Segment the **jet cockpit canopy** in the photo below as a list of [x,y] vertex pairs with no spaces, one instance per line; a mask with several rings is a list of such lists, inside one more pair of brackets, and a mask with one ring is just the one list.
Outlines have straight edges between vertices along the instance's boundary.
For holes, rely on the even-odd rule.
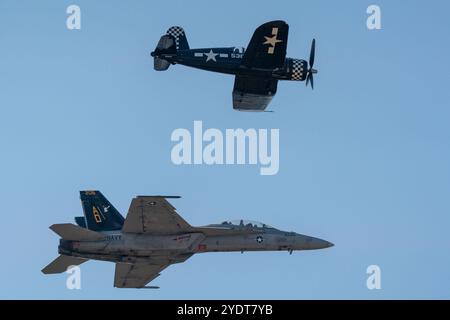
[[273,227],[267,224],[255,221],[240,219],[242,220],[223,221],[220,226],[233,228],[238,227],[256,228],[267,229],[267,228],[274,229]]

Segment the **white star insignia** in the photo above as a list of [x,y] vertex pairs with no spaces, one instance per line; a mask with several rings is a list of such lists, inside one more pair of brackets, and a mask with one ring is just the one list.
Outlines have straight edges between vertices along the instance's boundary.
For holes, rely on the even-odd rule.
[[218,54],[213,52],[212,49],[211,49],[209,53],[205,53],[203,54],[207,57],[206,62],[210,61],[211,60],[215,61],[213,62],[218,62],[216,61],[216,57]]
[[275,47],[276,43],[282,42],[282,40],[277,39],[277,35],[272,35],[274,36],[270,37],[265,36],[266,41],[262,44],[269,44],[273,47]]

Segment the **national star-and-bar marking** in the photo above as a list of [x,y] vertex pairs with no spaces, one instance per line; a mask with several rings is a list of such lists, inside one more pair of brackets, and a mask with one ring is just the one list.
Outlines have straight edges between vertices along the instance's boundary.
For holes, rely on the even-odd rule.
[[210,61],[211,60],[215,62],[217,62],[216,57],[218,56],[222,58],[228,58],[228,54],[218,53],[214,53],[212,49],[210,51],[206,53],[204,52],[195,52],[194,55],[196,57],[206,57],[206,62]]
[[204,54],[207,58],[206,57],[206,62],[211,61],[209,60],[214,60],[212,61],[217,62],[216,57],[216,56],[220,54],[216,53],[213,53],[212,48],[209,53],[204,53]]
[[282,42],[282,40],[277,39],[278,31],[278,27],[273,27],[272,30],[272,37],[264,36],[265,40],[264,45],[268,44],[269,45],[267,53],[269,54],[273,54],[275,49],[276,44]]

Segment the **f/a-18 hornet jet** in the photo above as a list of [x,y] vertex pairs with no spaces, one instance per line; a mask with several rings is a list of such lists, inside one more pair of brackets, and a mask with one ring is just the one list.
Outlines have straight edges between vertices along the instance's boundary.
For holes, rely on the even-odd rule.
[[154,69],[158,71],[167,70],[171,64],[179,64],[205,70],[235,75],[233,94],[233,108],[242,111],[264,111],[277,91],[278,80],[305,81],[307,86],[310,82],[312,89],[314,85],[313,76],[318,71],[313,68],[315,53],[315,40],[313,40],[310,54],[309,63],[302,59],[286,58],[289,25],[283,21],[272,21],[264,24],[256,29],[247,48],[230,47],[190,49],[184,30],[178,26],[174,26],[168,29],[166,35],[162,36],[155,50],[151,54],[154,58]]
[[265,251],[285,250],[291,253],[295,250],[309,250],[327,248],[333,246],[331,242],[291,232],[282,231],[265,224],[241,220],[236,222],[227,221],[201,227],[193,227],[180,216],[165,198],[180,198],[165,196],[138,196],[132,200],[126,220],[99,191],[80,191],[84,217],[75,217],[76,225],[68,223],[51,225],[50,229],[61,237],[58,249],[60,256],[42,270],[45,275],[65,272],[68,267],[82,264],[90,259],[108,261],[116,263],[115,271],[114,286],[120,288],[159,288],[146,285],[158,276],[161,271],[172,264],[184,262],[196,253],[213,252],[224,252]]

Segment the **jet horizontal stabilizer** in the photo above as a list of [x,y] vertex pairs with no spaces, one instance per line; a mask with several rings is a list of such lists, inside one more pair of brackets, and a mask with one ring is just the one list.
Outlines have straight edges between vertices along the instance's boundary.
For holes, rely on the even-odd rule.
[[102,240],[106,237],[103,234],[83,228],[69,223],[63,224],[54,224],[49,228],[65,240],[78,241],[95,241]]
[[41,271],[45,274],[53,274],[66,272],[69,267],[72,266],[77,266],[89,260],[87,259],[81,258],[63,255],[61,255],[58,257],[49,264],[44,268]]
[[181,198],[181,196],[177,196],[161,195],[141,195],[136,197],[139,197],[137,198],[148,197],[160,198],[173,199],[177,199]]

